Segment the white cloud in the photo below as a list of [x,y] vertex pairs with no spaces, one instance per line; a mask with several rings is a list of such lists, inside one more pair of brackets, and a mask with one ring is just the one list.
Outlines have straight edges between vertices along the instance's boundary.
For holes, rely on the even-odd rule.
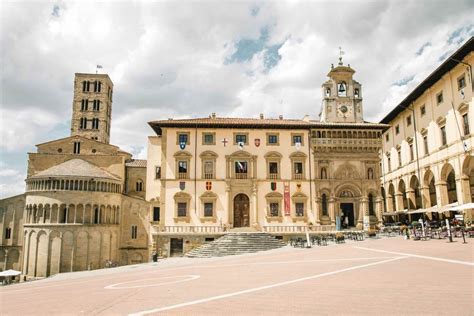
[[[307,113],[316,120],[321,106],[320,85],[324,82],[331,63],[337,63],[338,47],[342,46],[346,53],[344,60],[357,70],[355,77],[363,86],[366,120],[378,121],[387,113],[440,63],[439,57],[459,46],[457,39],[472,35],[472,29],[465,28],[451,44],[446,41],[454,31],[472,25],[472,1],[456,1],[448,5],[438,1],[394,1],[345,1],[335,4],[330,1],[213,2],[69,1],[6,2],[0,11],[1,25],[0,47],[7,48],[1,50],[1,103],[0,150],[18,154],[18,159],[24,159],[24,150],[39,142],[68,135],[65,126],[70,118],[74,72],[95,72],[95,65],[101,64],[115,83],[111,141],[122,148],[142,157],[147,135],[154,134],[145,122],[170,117],[206,116],[212,112],[223,115],[257,117],[260,112],[275,117],[282,113],[285,117],[300,118]],[[225,64],[241,39],[259,39],[263,28],[269,29],[267,46],[282,44],[278,52],[281,58],[276,66],[268,71],[264,64],[265,50],[258,52],[248,61]],[[394,87],[394,83],[413,76],[413,80],[404,85]],[[415,54],[428,42],[420,55]]]

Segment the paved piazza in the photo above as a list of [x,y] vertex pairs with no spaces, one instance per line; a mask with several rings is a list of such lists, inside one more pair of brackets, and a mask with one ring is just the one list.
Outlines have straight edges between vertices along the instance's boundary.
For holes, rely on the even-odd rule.
[[52,314],[73,315],[143,315],[154,314],[187,315],[259,315],[292,314],[403,315],[474,315],[473,294],[473,240],[469,239],[467,245],[457,238],[453,244],[443,240],[417,241],[405,241],[400,237],[369,240],[305,249],[287,247],[263,253],[208,259],[171,258],[159,262],[101,270],[62,274],[43,280],[1,288],[2,315]]

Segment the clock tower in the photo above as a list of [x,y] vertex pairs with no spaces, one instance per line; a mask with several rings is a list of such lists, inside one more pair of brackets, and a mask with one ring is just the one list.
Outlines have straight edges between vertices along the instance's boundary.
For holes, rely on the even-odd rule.
[[337,67],[331,66],[331,70],[328,74],[329,80],[322,85],[323,100],[320,117],[321,122],[345,122],[350,123],[359,122],[363,122],[362,94],[361,85],[353,79],[353,74],[356,72],[349,65],[345,66],[342,61],[342,56],[341,56]]

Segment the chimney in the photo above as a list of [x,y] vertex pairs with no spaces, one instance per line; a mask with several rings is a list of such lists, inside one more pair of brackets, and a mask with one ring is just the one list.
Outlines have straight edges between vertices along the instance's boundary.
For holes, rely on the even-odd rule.
[[283,120],[283,115],[279,115],[279,119],[282,120]]
[[260,113],[260,119],[264,119],[264,114],[262,113]]
[[212,119],[215,119],[216,118],[216,114],[214,111],[211,115]]

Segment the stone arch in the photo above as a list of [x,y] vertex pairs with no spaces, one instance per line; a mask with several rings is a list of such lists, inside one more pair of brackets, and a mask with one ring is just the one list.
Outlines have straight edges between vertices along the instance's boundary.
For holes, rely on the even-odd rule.
[[465,197],[466,202],[474,202],[474,160],[471,155],[468,155],[464,160],[462,166],[462,173],[463,183],[465,179],[466,180],[467,180],[465,184],[463,184],[463,193]]
[[360,188],[356,185],[352,183],[345,183],[341,184],[335,188],[336,195],[337,197],[341,197],[341,193],[342,195],[344,191],[348,191],[352,193],[352,197],[360,197],[362,194],[362,192]]
[[36,260],[37,254],[36,249],[37,251],[37,236],[35,231],[30,231],[28,238],[28,260],[26,273],[30,276],[35,276]]
[[95,231],[90,234],[91,238],[90,237],[89,252],[89,262],[88,262],[91,268],[92,269],[96,269],[100,268],[101,250],[101,242],[102,244],[101,236],[100,232],[96,231]]
[[442,167],[441,171],[440,176],[441,181],[445,181],[446,183],[446,187],[442,186],[441,194],[446,196],[442,197],[442,201],[447,201],[448,204],[454,203],[458,201],[457,195],[456,182],[456,176],[455,171],[452,165],[448,163],[447,163]]
[[338,179],[345,179],[343,180],[352,179],[360,179],[360,175],[357,171],[356,167],[349,163],[344,163],[343,165],[339,166],[335,173],[335,178]]
[[429,196],[429,200],[426,202],[429,202],[429,206],[431,207],[437,205],[437,197],[435,183],[435,178],[433,173],[431,170],[427,170],[424,175],[424,186],[428,188]]
[[398,208],[401,209],[408,209],[408,203],[406,187],[405,182],[403,179],[400,179],[398,185],[398,194],[401,194],[401,201],[398,202],[401,202]]
[[48,275],[52,275],[56,274],[60,272],[60,266],[61,244],[61,238],[60,233],[56,231],[52,231],[49,236],[49,268]]
[[396,207],[395,188],[394,183],[390,182],[389,187],[389,198],[391,203],[388,203],[389,209],[389,210],[393,212],[396,211],[397,208]]
[[74,245],[74,236],[72,232],[68,231],[67,231],[63,233],[62,238],[61,257],[60,268],[60,272],[71,272],[72,268],[73,251]]
[[74,254],[75,260],[74,258],[74,263],[73,270],[76,271],[81,271],[87,269],[88,253],[89,244],[88,246],[89,237],[89,233],[83,230],[76,233],[76,240]]
[[410,191],[410,195],[408,198],[409,205],[410,209],[418,209],[422,208],[422,200],[420,188],[420,184],[417,176],[416,175],[412,175],[410,179],[410,183],[409,185]]
[[48,257],[48,253],[49,239],[47,234],[45,231],[41,230],[38,234],[37,239],[37,248],[36,271],[36,276],[39,277],[46,277],[47,275]]

